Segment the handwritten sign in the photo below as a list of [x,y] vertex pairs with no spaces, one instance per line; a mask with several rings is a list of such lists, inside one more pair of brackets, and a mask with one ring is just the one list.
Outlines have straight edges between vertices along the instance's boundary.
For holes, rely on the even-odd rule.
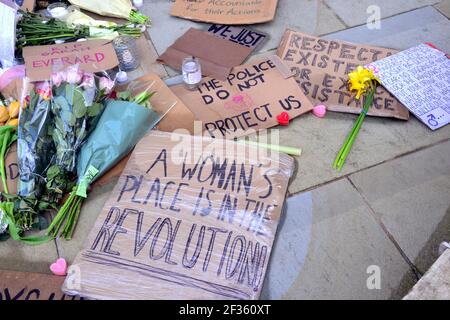
[[267,22],[273,20],[276,12],[278,0],[176,0],[171,10],[171,15],[187,19],[212,23],[232,25],[241,25]]
[[273,127],[278,125],[277,116],[286,111],[292,119],[312,110],[313,106],[299,88],[294,78],[285,78],[284,72],[280,72],[278,65],[282,68],[286,68],[277,56],[266,58],[252,63],[237,67],[229,74],[227,80],[223,82],[212,78],[204,78],[198,89],[194,91],[189,91],[182,85],[171,87],[174,92],[195,115],[197,119],[203,121],[203,128],[206,134],[214,138],[232,138],[247,135],[261,129]]
[[[367,64],[393,54],[397,51],[382,48],[358,45],[341,41],[324,39],[287,29],[285,33],[277,54],[295,73],[298,84],[310,100],[315,104],[325,104],[330,111],[360,114],[363,104],[363,99],[357,100],[354,94],[349,91],[348,84],[348,74],[358,66]],[[409,120],[409,112],[400,102],[385,89],[379,85],[373,106],[367,114],[371,116],[390,117],[405,120]]]
[[415,115],[432,130],[436,130],[450,123],[450,60],[444,53],[425,44],[414,47],[371,64],[367,67],[372,68],[381,81],[383,85],[393,94]]
[[241,26],[237,26],[223,25],[212,24],[206,31],[215,36],[250,48],[254,50],[263,44],[268,38],[268,34],[245,27]]
[[114,49],[110,41],[104,40],[92,40],[88,41],[60,44],[56,45],[38,46],[24,47],[23,52],[26,68],[27,76],[33,81],[41,81],[49,79],[53,71],[63,69],[65,66],[77,64],[84,70],[90,72],[97,72],[114,68],[119,63]]
[[[288,185],[293,168],[293,159],[285,154],[258,155],[258,149],[227,140],[206,138],[153,131],[138,144],[88,238],[85,247],[77,256],[72,267],[78,268],[80,275],[79,290],[69,290],[64,284],[63,289],[84,297],[102,299],[257,299],[261,291]],[[66,281],[72,281],[69,276]]]
[[[11,147],[6,158],[5,163],[5,171],[7,180],[8,190],[10,194],[17,194],[17,186],[19,179],[19,171],[17,155],[17,145],[15,142]],[[3,186],[0,182],[0,192],[3,192]]]
[[0,301],[27,300],[80,300],[80,297],[68,296],[61,291],[61,287],[64,281],[64,278],[44,274],[28,273],[9,271],[0,271]]

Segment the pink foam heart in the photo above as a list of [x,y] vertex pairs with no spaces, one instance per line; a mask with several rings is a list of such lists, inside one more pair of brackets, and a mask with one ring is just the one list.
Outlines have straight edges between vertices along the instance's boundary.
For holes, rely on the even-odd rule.
[[324,118],[326,116],[327,110],[326,106],[322,105],[319,105],[313,108],[313,113],[316,117],[320,118]]
[[61,276],[66,276],[67,274],[67,263],[65,259],[61,258],[59,258],[55,263],[51,264],[50,269],[54,275]]

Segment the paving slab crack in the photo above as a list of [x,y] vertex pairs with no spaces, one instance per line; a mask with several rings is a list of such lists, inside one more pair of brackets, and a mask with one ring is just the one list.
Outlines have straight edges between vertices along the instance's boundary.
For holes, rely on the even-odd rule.
[[376,213],[363,193],[356,185],[348,175],[346,178],[360,196],[369,209],[369,211],[372,216],[381,228],[390,241],[392,242],[400,254],[407,263],[417,279],[418,281],[423,276],[423,272],[421,272],[409,258],[403,250],[395,238],[390,232],[383,222],[380,216]]
[[289,196],[294,196],[303,193],[307,192],[312,191],[321,187],[343,179],[345,179],[355,174],[360,173],[365,171],[379,166],[390,162],[403,157],[425,150],[446,142],[450,141],[450,138],[446,138],[444,139],[428,145],[417,148],[413,150],[409,151],[403,153],[388,159],[372,165],[366,167],[349,173],[342,176],[336,177],[330,180],[325,181],[316,185],[300,190],[295,192],[289,193]]

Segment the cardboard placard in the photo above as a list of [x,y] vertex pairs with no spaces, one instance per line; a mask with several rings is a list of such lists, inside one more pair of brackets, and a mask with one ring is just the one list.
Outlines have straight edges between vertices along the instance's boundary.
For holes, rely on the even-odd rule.
[[[17,194],[17,186],[19,179],[19,171],[17,155],[17,143],[14,143],[11,147],[5,160],[5,174],[6,172],[8,190],[10,194]],[[0,183],[0,192],[3,192],[3,185],[4,184]]]
[[422,44],[368,65],[378,77],[385,88],[398,98],[410,111],[432,130],[436,130],[450,124],[450,59],[445,53],[429,46],[430,45]]
[[286,75],[278,69],[275,62],[279,58],[274,56],[255,61],[255,62],[234,68],[227,81],[223,82],[212,78],[204,78],[199,88],[194,91],[189,91],[182,85],[171,87],[174,92],[194,114],[198,120],[203,121],[203,127],[206,134],[214,138],[233,138],[251,134],[260,129],[266,129],[278,125],[277,116],[284,112],[289,114],[290,120],[312,110],[313,106],[305,96],[298,86],[294,78],[286,79]]
[[[323,104],[331,111],[359,114],[363,106],[363,99],[356,100],[355,94],[350,92],[348,85],[348,74],[358,66],[367,64],[395,53],[396,51],[383,48],[353,44],[336,40],[328,40],[287,29],[284,35],[277,54],[295,73],[298,84],[314,105]],[[405,120],[409,120],[409,112],[402,104],[383,87],[379,86],[374,100],[374,104],[369,111],[368,116],[389,117]]]
[[261,23],[273,20],[275,16],[278,0],[218,0],[176,0],[171,9],[171,15],[191,20],[220,24],[235,25],[241,25]]
[[[293,159],[287,155],[275,153],[269,155],[255,156],[256,148],[221,139],[208,139],[196,136],[171,134],[153,131],[138,144],[129,161],[125,170],[97,220],[84,248],[77,256],[72,266],[79,270],[79,289],[70,289],[64,283],[63,292],[96,299],[212,299],[257,299],[260,295],[287,189],[293,168]],[[73,283],[73,278],[68,276],[65,283]]]
[[252,48],[254,50],[259,47],[268,39],[269,35],[265,33],[242,26],[236,26],[224,25],[212,24],[207,28],[207,32],[217,37],[245,46]]
[[198,58],[200,62],[203,76],[208,76],[217,78],[221,80],[225,80],[233,67],[242,64],[252,51],[252,49],[244,46],[215,37],[207,32],[191,28],[164,52],[157,60],[177,70],[180,70],[184,59],[191,56]]
[[23,300],[81,300],[79,297],[69,296],[65,294],[61,291],[61,287],[64,281],[64,278],[45,274],[29,273],[10,271],[0,271],[0,301]]
[[87,41],[41,46],[32,46],[23,48],[23,54],[25,62],[27,76],[33,81],[41,81],[50,79],[51,73],[55,70],[62,69],[66,66],[78,64],[82,70],[89,72],[97,72],[114,68],[119,64],[118,59],[112,44],[109,40],[91,40]]

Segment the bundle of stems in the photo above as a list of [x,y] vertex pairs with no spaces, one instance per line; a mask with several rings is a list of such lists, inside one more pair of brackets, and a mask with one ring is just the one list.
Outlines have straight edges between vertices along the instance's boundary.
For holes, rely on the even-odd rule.
[[333,168],[337,170],[341,171],[351,150],[356,139],[358,135],[362,125],[369,110],[369,109],[373,103],[376,88],[377,87],[373,86],[368,93],[364,103],[363,109],[356,122],[352,130],[349,135],[345,141],[343,146],[337,156],[333,164]]
[[[48,18],[36,13],[21,11],[22,17],[17,24],[17,48],[20,49],[26,46],[42,45],[53,44],[55,40],[63,40],[67,42],[72,42],[82,38],[90,38],[90,27],[85,25],[80,25],[72,26],[61,20],[53,18]],[[137,27],[126,25],[117,25],[113,26],[98,26],[97,29],[105,29],[105,31],[116,31],[122,35],[127,35],[135,37],[139,37],[141,33],[141,29]]]

